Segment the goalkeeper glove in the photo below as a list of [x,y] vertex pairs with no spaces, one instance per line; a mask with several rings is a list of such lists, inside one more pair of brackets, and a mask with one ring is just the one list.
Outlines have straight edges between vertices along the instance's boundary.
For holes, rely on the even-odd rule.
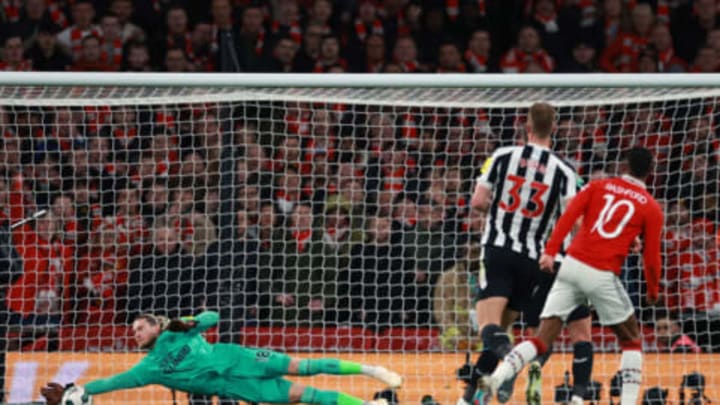
[[48,405],[60,405],[64,392],[68,389],[74,386],[74,383],[70,383],[64,386],[58,383],[54,382],[48,382],[45,387],[41,388],[41,394],[46,400]]

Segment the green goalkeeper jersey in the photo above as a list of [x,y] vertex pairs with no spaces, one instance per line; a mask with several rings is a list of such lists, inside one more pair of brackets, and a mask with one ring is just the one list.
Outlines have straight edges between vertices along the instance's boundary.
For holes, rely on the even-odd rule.
[[218,394],[217,381],[227,379],[238,366],[238,357],[230,355],[235,345],[218,344],[212,345],[200,334],[216,324],[219,318],[216,312],[206,311],[194,317],[197,326],[186,332],[177,332],[165,331],[160,334],[152,350],[139,363],[129,370],[111,377],[90,382],[85,385],[86,392],[91,395],[101,394],[106,392],[137,387],[152,384],[158,384],[176,390],[206,395]]

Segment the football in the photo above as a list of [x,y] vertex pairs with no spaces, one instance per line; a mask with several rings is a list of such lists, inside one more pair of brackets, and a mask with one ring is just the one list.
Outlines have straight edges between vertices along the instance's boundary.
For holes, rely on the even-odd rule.
[[61,405],[92,405],[93,401],[91,396],[85,394],[85,391],[83,387],[78,385],[74,385],[68,388],[63,394],[61,401]]

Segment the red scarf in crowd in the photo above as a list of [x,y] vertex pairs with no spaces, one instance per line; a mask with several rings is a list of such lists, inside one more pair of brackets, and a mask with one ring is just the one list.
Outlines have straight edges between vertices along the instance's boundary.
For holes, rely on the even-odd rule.
[[[460,10],[460,0],[446,0],[445,2],[447,15],[451,20],[455,20],[459,16]],[[478,13],[481,17],[486,15],[486,4],[485,0],[477,0],[478,8]]]
[[82,40],[87,36],[92,35],[101,38],[100,32],[97,28],[93,27],[87,30],[83,30],[73,27],[70,32],[70,37],[72,54],[74,59],[77,60],[80,56],[82,52]]
[[[302,43],[302,30],[300,25],[297,20],[292,20],[289,25],[289,34],[292,39],[296,44],[301,45]],[[273,21],[271,28],[273,34],[277,34],[281,30],[282,24],[277,21]]]
[[400,65],[404,72],[409,73],[411,73],[417,71],[419,67],[419,62],[416,60],[409,62],[396,62]]
[[[102,45],[101,60],[105,63],[114,66],[118,67],[122,64],[123,52],[123,44],[121,39],[118,38],[112,41],[111,47],[108,47],[104,40]],[[108,52],[109,48],[112,53]]]
[[545,31],[551,33],[556,33],[559,31],[559,27],[557,23],[557,15],[558,14],[554,13],[548,16],[541,15],[540,13],[535,13],[534,19],[543,25]]
[[312,234],[312,230],[311,229],[300,231],[296,230],[292,232],[293,237],[296,241],[297,249],[298,252],[305,252],[306,244],[309,240]]
[[65,15],[62,11],[62,7],[53,1],[49,1],[47,9],[51,20],[57,25],[62,28],[66,28],[68,25],[68,21]]
[[26,59],[19,62],[16,66],[12,66],[4,62],[0,62],[0,70],[5,71],[32,71],[32,60]]
[[2,0],[2,4],[5,17],[6,21],[10,23],[18,22],[20,18],[20,10],[23,6],[22,1],[20,0]]
[[488,66],[487,67],[488,62],[488,58],[482,55],[477,54],[468,49],[465,53],[465,58],[472,68],[473,72],[478,73],[482,73],[487,72]]
[[[358,18],[355,21],[355,31],[358,38],[363,42],[365,41],[368,35],[368,32],[366,24]],[[377,17],[373,22],[371,27],[372,35],[384,36],[384,29],[381,20]]]

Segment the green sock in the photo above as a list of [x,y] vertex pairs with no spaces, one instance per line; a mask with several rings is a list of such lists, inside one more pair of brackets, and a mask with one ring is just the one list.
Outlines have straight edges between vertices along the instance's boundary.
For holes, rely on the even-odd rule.
[[312,387],[306,387],[301,397],[301,403],[309,404],[328,405],[363,405],[364,401],[358,398],[346,394],[333,391],[325,391],[316,389]]
[[358,363],[341,360],[325,358],[327,359],[311,359],[301,360],[299,366],[299,375],[306,376],[320,374],[346,375],[361,374],[362,372],[362,365]]

